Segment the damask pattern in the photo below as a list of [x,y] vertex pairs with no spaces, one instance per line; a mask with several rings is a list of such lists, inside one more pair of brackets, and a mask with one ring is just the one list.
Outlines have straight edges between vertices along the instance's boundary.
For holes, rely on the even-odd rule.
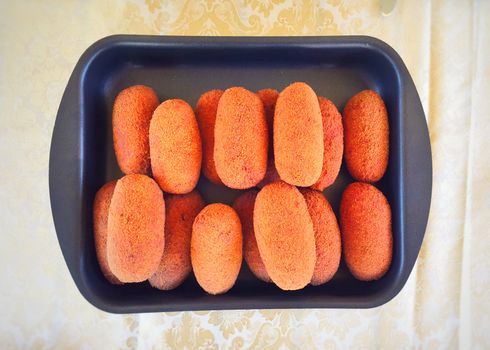
[[[140,349],[337,349],[350,348],[393,349],[416,348],[427,349],[446,348],[490,349],[490,237],[487,232],[490,210],[490,165],[487,154],[490,147],[490,60],[490,1],[449,1],[399,0],[390,16],[382,16],[378,1],[356,0],[241,0],[159,1],[155,0],[87,1],[55,1],[1,2],[0,8],[0,149],[2,168],[0,185],[1,211],[0,275],[3,281],[0,291],[0,343],[3,349],[102,348]],[[364,34],[379,37],[394,47],[405,61],[415,81],[427,115],[433,151],[434,183],[431,212],[425,240],[416,266],[401,293],[383,307],[367,310],[267,310],[213,311],[127,315],[111,315],[98,310],[88,304],[76,289],[63,260],[55,235],[50,210],[47,184],[50,137],[60,99],[74,65],[85,48],[102,37],[117,33],[192,35],[323,35]]]

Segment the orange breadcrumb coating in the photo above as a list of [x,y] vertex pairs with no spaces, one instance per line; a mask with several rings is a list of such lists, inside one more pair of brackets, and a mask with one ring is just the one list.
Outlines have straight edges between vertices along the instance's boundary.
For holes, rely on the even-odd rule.
[[280,93],[276,105],[274,119],[274,152],[276,169],[282,180],[290,184],[298,186],[311,186],[320,178],[323,162],[323,135],[322,118],[318,99],[314,91],[307,84],[298,82],[290,85]]
[[311,285],[320,285],[332,279],[339,266],[341,255],[341,239],[339,227],[334,213],[330,205],[322,193],[311,189],[304,188],[300,190],[304,197],[312,220],[315,234],[316,256],[316,262],[314,272],[311,281]]
[[116,184],[116,179],[107,183],[98,190],[95,197],[93,208],[94,232],[94,236],[96,253],[100,268],[105,278],[112,284],[122,284],[111,271],[107,261],[107,229],[109,209],[114,189]]
[[251,190],[240,195],[234,202],[233,206],[239,217],[242,225],[243,237],[243,255],[252,273],[259,279],[266,282],[272,282],[266,270],[260,255],[257,244],[253,224],[253,216],[255,201],[258,191],[256,190]]
[[389,128],[387,111],[384,103],[381,97],[375,92],[371,90],[364,90],[351,98],[347,103],[343,111],[343,115],[345,138],[345,157],[348,169],[352,177],[360,181],[369,182],[375,182],[381,179],[385,172],[387,167],[389,155]]
[[296,187],[280,181],[265,186],[257,195],[254,210],[254,229],[261,258],[272,281],[280,288],[284,290],[296,290],[305,287],[312,279],[316,260],[314,231],[312,221],[304,198]]
[[164,248],[165,240],[164,232],[165,220],[165,206],[163,194],[155,181],[148,176],[137,174],[125,176],[117,181],[109,209],[107,241],[107,256],[110,269],[121,282],[141,282],[149,278],[156,270],[160,262]]
[[201,140],[197,122],[193,110],[185,101],[177,99],[172,99],[164,102],[158,106],[154,113],[150,126],[150,151],[153,176],[164,192],[179,194],[184,194],[193,190],[197,183],[200,175],[202,155]]
[[349,185],[345,190],[342,196],[340,210],[340,216],[343,252],[345,261],[352,274],[358,279],[364,281],[376,280],[382,277],[388,270],[391,263],[393,244],[391,220],[391,208],[385,196],[375,187],[369,184],[357,182]]
[[265,113],[268,127],[269,135],[269,150],[267,168],[266,173],[263,179],[256,187],[262,188],[266,185],[273,182],[280,180],[279,174],[277,172],[275,165],[273,149],[273,122],[275,107],[279,94],[277,90],[273,89],[265,89],[257,91],[257,94],[261,99],[264,105]]
[[181,284],[187,277],[192,269],[190,255],[190,251],[192,227],[195,218],[204,206],[203,200],[197,191],[193,191],[183,195],[167,195],[165,202],[166,210],[165,233],[165,248],[158,268],[154,274],[149,279],[150,284],[154,287],[163,290],[170,290],[175,288]]
[[214,132],[217,109],[219,100],[223,93],[223,90],[210,90],[212,91],[205,92],[199,99],[196,106],[196,117],[198,122],[202,140],[203,154],[203,159],[202,170],[205,177],[215,184],[222,184],[222,183],[216,171],[214,160]]
[[268,184],[274,182],[279,181],[281,180],[275,166],[275,162],[273,157],[268,158],[268,163],[266,173],[262,181],[257,184],[257,187],[262,188]]
[[[257,94],[262,101],[263,102],[266,119],[269,133],[269,139],[272,140],[273,134],[272,132],[273,128],[273,122],[275,107],[279,94],[277,90],[273,89],[263,89],[258,91],[257,90]],[[272,151],[272,141],[269,145]]]
[[236,280],[241,266],[242,258],[242,230],[240,220],[236,212],[229,206],[219,203],[215,203],[207,206],[198,214],[194,221],[192,229],[191,246],[191,257],[192,267],[198,283],[204,290],[210,294],[221,294],[227,292],[234,284]]
[[159,101],[157,96],[153,89],[142,85],[137,85],[125,89],[119,93],[115,100],[113,108],[112,119],[114,148],[118,164],[122,172],[126,174],[140,173],[150,175],[150,161],[149,138],[148,138],[150,122],[153,112],[158,105]]
[[236,189],[246,189],[257,185],[264,177],[267,166],[268,140],[268,133],[263,104],[259,97],[254,93],[240,87],[232,87],[225,91],[219,101],[215,127],[215,140],[214,157],[216,169],[219,177],[226,186]]
[[311,188],[322,191],[333,183],[337,177],[341,166],[342,161],[344,141],[343,140],[343,128],[341,115],[334,104],[329,100],[323,97],[318,97],[322,116],[323,130],[323,134],[324,154],[322,171],[320,177],[316,183]]

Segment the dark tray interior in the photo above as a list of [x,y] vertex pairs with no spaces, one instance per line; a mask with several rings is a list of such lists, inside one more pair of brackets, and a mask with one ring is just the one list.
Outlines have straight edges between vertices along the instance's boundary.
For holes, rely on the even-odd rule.
[[[377,39],[366,37],[284,38],[211,38],[116,36],[106,38],[96,43],[86,51],[76,66],[62,99],[53,135],[50,159],[50,189],[52,209],[59,241],[67,264],[77,286],[86,299],[99,308],[118,313],[209,309],[360,307],[372,307],[385,303],[397,294],[406,281],[417,257],[425,230],[430,203],[432,175],[429,137],[421,104],[407,69],[395,51]],[[165,292],[154,289],[147,283],[113,286],[104,279],[99,269],[95,255],[92,226],[92,203],[97,189],[108,181],[122,176],[116,162],[112,144],[111,111],[115,97],[120,90],[135,84],[145,84],[155,89],[161,101],[171,98],[182,98],[193,106],[202,93],[211,89],[242,86],[254,91],[264,88],[282,89],[294,81],[304,81],[311,85],[317,93],[332,100],[340,110],[351,96],[364,89],[373,89],[382,95],[388,109],[390,126],[390,159],[386,175],[376,185],[387,196],[392,208],[394,244],[393,261],[389,271],[380,281],[360,282],[352,277],[343,263],[332,281],[317,287],[309,286],[300,291],[286,292],[256,279],[244,264],[235,285],[228,293],[218,296],[206,295],[192,276],[176,290]],[[230,203],[241,192],[214,185],[202,177],[197,187],[207,202]],[[341,194],[346,185],[353,181],[343,164],[338,180],[324,192],[337,214]]]

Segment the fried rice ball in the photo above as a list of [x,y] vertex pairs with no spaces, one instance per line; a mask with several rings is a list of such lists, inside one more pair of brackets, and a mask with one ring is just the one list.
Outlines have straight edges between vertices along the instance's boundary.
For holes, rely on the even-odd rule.
[[387,111],[383,100],[377,93],[371,90],[364,90],[352,97],[347,103],[343,112],[343,116],[345,139],[345,156],[347,167],[352,177],[360,181],[367,182],[375,182],[381,179],[386,171],[389,155],[389,128]]
[[316,257],[314,228],[305,199],[296,187],[280,181],[266,185],[257,195],[254,208],[254,229],[261,258],[272,281],[280,288],[284,290],[297,290],[303,288],[311,281],[315,266]]
[[263,179],[266,172],[268,152],[268,132],[263,103],[256,94],[241,87],[233,87],[225,90],[219,101],[215,126],[215,138],[214,159],[217,172],[220,179],[226,186],[236,189],[247,189],[256,185]]
[[314,189],[322,191],[333,183],[337,177],[341,166],[344,146],[342,118],[335,105],[329,100],[323,97],[319,97],[319,102],[322,116],[324,153],[322,171],[320,177],[315,184],[311,186]]
[[139,174],[131,174],[123,177],[117,181],[109,209],[107,237],[107,257],[110,270],[122,282],[141,282],[147,280],[155,271],[159,264],[164,250],[165,238],[164,232],[165,220],[165,204],[162,191],[154,180],[147,176]]
[[214,133],[217,109],[219,100],[223,94],[223,90],[211,90],[202,94],[197,103],[196,108],[196,116],[198,123],[202,140],[203,155],[202,164],[202,172],[207,179],[216,184],[222,184],[222,182],[217,174],[214,159]]
[[342,194],[340,209],[340,218],[343,253],[346,264],[354,277],[363,281],[370,281],[380,279],[389,269],[392,259],[393,241],[392,232],[391,209],[386,197],[375,187],[369,184],[357,182],[349,185]]
[[274,117],[273,138],[275,165],[280,178],[291,185],[308,187],[314,184],[319,178],[322,170],[324,149],[323,142],[323,135],[322,116],[317,96],[311,87],[304,83],[298,82],[290,85],[281,92],[277,100]]
[[125,89],[120,92],[116,98],[113,107],[112,120],[114,148],[118,164],[122,172],[126,174],[134,174],[136,173],[149,175],[151,168],[150,163],[149,132],[150,122],[154,111],[157,107],[159,102],[158,98],[154,90],[146,86],[140,85],[136,85]]
[[190,251],[192,227],[194,220],[197,215],[204,207],[204,203],[200,194],[195,190],[187,194],[181,195],[167,195],[165,202],[166,210],[165,233],[165,245],[164,252],[157,270],[149,279],[150,284],[154,287],[163,290],[170,290],[179,286],[187,277],[192,269],[190,255]]
[[304,188],[300,190],[304,197],[312,220],[315,235],[316,257],[316,262],[314,272],[310,283],[315,286],[323,284],[331,280],[338,269],[341,256],[341,239],[340,232],[336,217],[329,203],[322,193],[308,188]]
[[207,292],[214,295],[224,293],[232,288],[236,280],[241,266],[242,258],[242,229],[239,217],[233,208],[227,205],[219,203],[215,203],[207,206],[198,214],[194,221],[192,229],[191,246],[191,257],[192,267],[198,283]]
[[246,262],[253,274],[259,279],[265,282],[272,282],[266,270],[260,255],[258,248],[253,225],[253,216],[255,201],[258,191],[256,190],[249,190],[235,199],[233,206],[239,217],[242,225],[243,237],[243,254]]
[[93,208],[94,232],[94,236],[96,255],[102,272],[105,278],[112,284],[122,284],[111,271],[107,261],[107,232],[109,208],[114,190],[117,181],[114,180],[107,183],[98,190],[95,197]]
[[150,150],[152,171],[155,179],[164,192],[176,194],[183,194],[191,192],[197,184],[200,175],[202,155],[201,139],[197,122],[193,110],[185,101],[177,99],[172,99],[164,102],[158,106],[154,113],[151,121],[149,138],[150,142]]

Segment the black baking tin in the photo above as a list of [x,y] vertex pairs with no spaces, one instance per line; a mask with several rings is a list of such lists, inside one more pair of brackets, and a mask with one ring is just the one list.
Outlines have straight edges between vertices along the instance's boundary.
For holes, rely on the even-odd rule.
[[[96,42],[82,55],[69,80],[60,105],[52,138],[49,168],[50,198],[57,236],[69,270],[79,290],[88,301],[100,309],[115,313],[221,309],[310,308],[370,308],[386,303],[399,292],[407,280],[416,260],[424,235],[430,206],[432,179],[431,150],[425,117],[416,89],[408,71],[398,54],[389,46],[378,39],[360,36],[332,37],[226,37],[111,36]],[[392,265],[387,274],[376,282],[362,282],[355,280],[348,271],[343,262],[333,280],[321,286],[286,292],[256,279],[244,264],[234,287],[227,294],[216,296],[207,295],[198,285],[193,276],[175,290],[166,292],[151,288],[148,283],[112,285],[105,280],[97,263],[94,246],[92,223],[92,205],[96,191],[106,182],[122,176],[115,159],[111,128],[111,110],[116,94],[130,85],[145,84],[155,89],[161,101],[171,98],[182,98],[194,106],[199,96],[207,90],[235,86],[243,86],[253,91],[264,88],[282,89],[294,81],[306,81],[320,95],[331,99],[340,110],[351,96],[364,89],[373,89],[383,97],[389,113],[390,133],[390,158],[387,173],[376,185],[387,197],[392,207],[394,248]],[[207,202],[231,202],[240,192],[216,186],[201,178],[198,187]],[[343,165],[338,180],[324,192],[337,213],[341,194],[346,185],[353,181]]]

